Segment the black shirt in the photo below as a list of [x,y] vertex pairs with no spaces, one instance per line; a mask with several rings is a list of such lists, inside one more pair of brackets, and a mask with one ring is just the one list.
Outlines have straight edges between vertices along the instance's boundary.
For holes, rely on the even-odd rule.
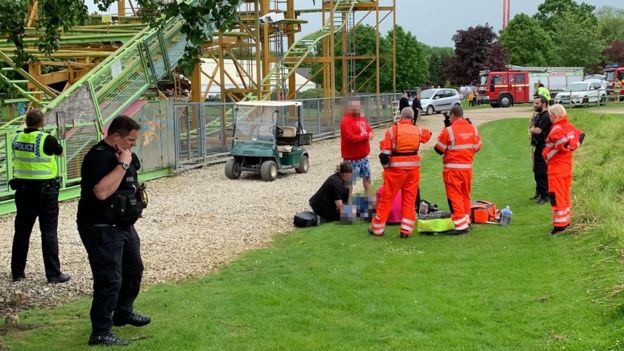
[[[103,224],[109,222],[104,215],[104,210],[108,203],[107,200],[99,200],[95,197],[94,188],[104,177],[114,170],[119,164],[116,155],[116,150],[103,140],[91,148],[84,158],[81,169],[81,196],[78,206],[77,221],[80,223],[98,223]],[[136,155],[132,152],[132,161],[119,187],[119,190],[136,188],[138,184],[137,172],[140,168],[140,163]]]
[[534,126],[543,130],[540,134],[531,134],[531,144],[539,149],[543,149],[545,146],[545,142],[551,129],[552,123],[550,119],[548,109],[540,113],[535,119]]
[[422,110],[422,106],[419,98],[415,96],[412,102],[412,107],[415,113],[417,113],[418,110]]
[[329,220],[338,219],[339,215],[338,209],[335,203],[336,200],[341,200],[346,203],[349,195],[349,191],[339,173],[335,173],[328,178],[314,195],[310,198],[309,202],[315,213]]
[[400,101],[399,102],[399,111],[402,111],[404,107],[409,107],[409,99],[406,97],[401,97]]

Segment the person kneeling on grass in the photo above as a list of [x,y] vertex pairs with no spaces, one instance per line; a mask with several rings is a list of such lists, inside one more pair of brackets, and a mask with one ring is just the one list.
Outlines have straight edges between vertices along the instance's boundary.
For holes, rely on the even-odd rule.
[[327,179],[316,193],[310,198],[309,203],[315,214],[320,217],[322,222],[330,222],[340,220],[341,214],[345,205],[348,201],[351,193],[352,175],[352,166],[344,162],[337,167],[337,171],[329,177]]
[[548,166],[548,189],[552,210],[552,215],[553,229],[550,233],[554,235],[566,230],[571,221],[571,201],[570,192],[572,180],[572,152],[576,150],[583,142],[585,134],[570,123],[568,122],[566,109],[561,104],[555,104],[549,108],[550,118],[552,122],[552,127],[548,135],[542,155]]

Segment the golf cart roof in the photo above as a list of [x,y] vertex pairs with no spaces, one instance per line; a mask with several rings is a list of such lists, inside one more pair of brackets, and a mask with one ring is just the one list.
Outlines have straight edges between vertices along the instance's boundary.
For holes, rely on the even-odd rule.
[[301,106],[303,102],[290,100],[284,101],[267,101],[261,100],[263,101],[249,101],[237,102],[236,105],[239,106],[251,106],[274,107],[280,107],[297,106]]

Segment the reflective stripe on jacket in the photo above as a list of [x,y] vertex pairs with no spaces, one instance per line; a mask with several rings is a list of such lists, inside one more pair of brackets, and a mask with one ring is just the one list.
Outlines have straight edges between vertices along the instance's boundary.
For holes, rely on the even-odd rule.
[[420,158],[418,151],[421,143],[425,143],[429,141],[431,137],[431,132],[427,129],[413,125],[411,120],[402,119],[387,130],[384,138],[380,144],[381,152],[390,156],[390,162],[388,167],[415,168],[420,166]]
[[455,169],[471,169],[474,158],[474,154],[480,150],[482,146],[478,131],[472,124],[462,118],[457,120],[449,127],[444,128],[438,137],[438,142],[435,147],[437,151],[444,155],[443,160],[444,168]]
[[56,160],[54,156],[46,155],[44,151],[44,143],[45,139],[49,134],[42,131],[28,133],[20,132],[15,135],[12,145],[13,153],[13,169],[14,177],[18,179],[41,180],[53,179],[57,177],[58,173]]
[[546,142],[542,155],[549,166],[559,164],[564,164],[568,166],[572,166],[572,152],[576,150],[580,145],[580,135],[582,132],[569,123],[566,116],[560,120],[554,123],[548,136]]

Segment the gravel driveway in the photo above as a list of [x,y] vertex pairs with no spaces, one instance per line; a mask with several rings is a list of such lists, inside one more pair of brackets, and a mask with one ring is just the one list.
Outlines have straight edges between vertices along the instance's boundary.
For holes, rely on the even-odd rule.
[[[280,175],[276,181],[268,183],[250,175],[234,181],[226,179],[222,164],[189,171],[170,177],[149,182],[150,204],[136,226],[142,241],[142,255],[145,267],[143,287],[165,281],[171,282],[205,275],[235,259],[242,252],[267,245],[276,234],[293,231],[292,219],[295,212],[308,209],[308,200],[341,160],[339,138],[315,143],[308,148],[310,155],[310,171],[306,174],[295,174],[293,170]],[[14,215],[0,217],[0,290],[0,316],[9,315],[24,309],[41,306],[53,306],[91,293],[91,275],[85,250],[80,240],[75,224],[77,201],[61,203],[59,223],[59,241],[62,270],[73,277],[68,284],[53,285],[46,283],[42,264],[40,236],[37,223],[33,232],[26,272],[28,279],[12,284],[10,274],[10,260]],[[466,111],[466,115],[477,125],[493,120],[514,117],[530,118],[531,108],[526,105],[520,108],[500,109],[481,109]],[[371,161],[373,178],[381,178],[382,171],[376,156],[383,130],[376,130],[374,140],[371,144]],[[434,136],[426,148],[430,148],[443,125],[441,115],[423,117],[419,123],[433,132]],[[361,181],[355,191],[361,190]]]

